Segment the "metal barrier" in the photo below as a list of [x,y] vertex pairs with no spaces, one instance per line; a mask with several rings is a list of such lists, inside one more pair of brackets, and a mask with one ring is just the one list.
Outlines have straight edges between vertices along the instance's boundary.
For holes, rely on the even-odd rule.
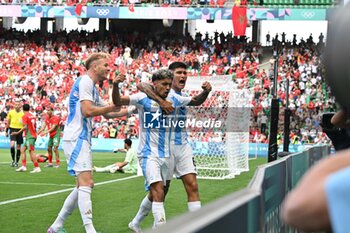
[[205,206],[196,212],[191,212],[184,214],[169,221],[165,225],[154,231],[147,232],[172,233],[188,233],[192,232],[205,233],[219,233],[223,232],[238,233],[273,233],[298,232],[290,227],[285,226],[279,217],[281,203],[286,195],[297,183],[306,171],[316,162],[329,154],[329,148],[326,146],[319,146],[310,148],[302,152],[290,155],[271,163],[258,167],[251,182],[248,187],[240,191],[233,193]]

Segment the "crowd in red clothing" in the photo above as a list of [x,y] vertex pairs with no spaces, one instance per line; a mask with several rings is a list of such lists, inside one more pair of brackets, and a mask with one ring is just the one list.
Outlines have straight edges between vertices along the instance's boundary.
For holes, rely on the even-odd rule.
[[[292,111],[291,126],[292,131],[290,136],[292,143],[317,143],[328,142],[329,140],[323,132],[320,125],[321,121],[321,117],[324,112],[336,111],[335,100],[330,95],[330,91],[324,79],[324,73],[320,59],[320,55],[322,47],[322,43],[316,45],[310,41],[308,44],[303,41],[297,46],[283,46],[278,59],[278,90],[277,95],[280,101],[280,106],[285,106],[288,98],[289,103],[287,107]],[[270,113],[268,111],[268,98],[266,98],[268,94],[269,80],[264,80],[254,79],[254,91],[255,95],[253,112],[258,124],[261,126],[261,122],[266,123],[265,115]],[[252,135],[259,135],[259,127],[252,127]],[[279,137],[282,141],[283,135],[283,125],[280,123],[280,132]],[[284,108],[280,109],[280,122],[283,122]],[[266,73],[261,74],[264,76],[273,76],[272,66],[267,75]],[[287,80],[289,80],[289,96],[286,96],[287,84]],[[261,140],[267,140],[264,134]]]
[[[189,64],[189,76],[230,75],[240,88],[250,88],[254,93],[252,115],[252,135],[260,135],[261,141],[266,138],[269,112],[272,67],[264,69],[259,67],[262,49],[259,44],[249,43],[233,38],[231,34],[216,33],[214,38],[210,38],[207,34],[203,36],[198,33],[195,38],[188,36],[178,37],[169,32],[161,34],[130,33],[114,34],[108,31],[104,40],[99,42],[97,32],[89,33],[84,31],[60,32],[44,35],[37,31],[25,33],[12,30],[7,32],[3,29],[0,33],[0,99],[1,117],[11,108],[13,98],[20,97],[25,102],[29,103],[40,118],[44,107],[51,103],[55,105],[55,113],[61,116],[64,122],[67,115],[67,101],[69,92],[75,80],[86,71],[82,63],[91,52],[102,51],[110,53],[112,57],[110,64],[111,71],[110,80],[103,83],[100,87],[100,91],[105,101],[109,101],[111,88],[110,83],[120,69],[127,69],[127,80],[122,88],[122,92],[127,95],[137,92],[136,85],[140,82],[148,82],[153,72],[163,67],[167,67],[172,61],[182,61]],[[288,78],[290,82],[289,106],[293,112],[291,127],[294,135],[298,135],[301,141],[304,136],[313,142],[318,141],[320,137],[319,118],[321,113],[334,108],[334,99],[328,96],[328,90],[324,83],[320,67],[319,54],[315,45],[284,46],[279,57],[278,94],[282,107],[286,101],[285,83]],[[133,116],[115,121],[97,117],[95,121],[93,136],[106,138],[110,137],[125,138],[125,135],[136,137],[138,132],[138,122]],[[0,130],[4,130],[4,123],[0,120]]]

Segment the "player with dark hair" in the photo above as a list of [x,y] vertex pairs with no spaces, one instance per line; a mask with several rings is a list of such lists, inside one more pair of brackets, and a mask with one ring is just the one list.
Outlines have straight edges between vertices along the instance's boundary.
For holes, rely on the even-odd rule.
[[33,173],[37,173],[41,172],[41,170],[37,161],[35,153],[35,144],[37,136],[36,129],[36,120],[35,116],[31,113],[29,112],[30,108],[29,104],[24,104],[23,106],[24,116],[22,117],[23,127],[21,130],[12,133],[11,136],[15,136],[22,133],[24,130],[26,134],[26,139],[25,143],[22,147],[21,149],[22,159],[22,166],[15,171],[27,171],[26,164],[26,152],[27,148],[29,148],[30,158],[34,165],[34,169],[30,172]]
[[59,116],[55,115],[53,115],[53,106],[48,106],[47,108],[46,106],[47,116],[42,127],[39,131],[38,134],[42,136],[44,135],[43,133],[46,127],[47,129],[47,133],[49,133],[49,139],[47,151],[48,151],[48,164],[44,167],[53,167],[52,160],[53,155],[53,151],[52,149],[53,147],[55,153],[56,159],[56,163],[55,168],[58,168],[60,165],[60,160],[58,148],[60,143],[60,132],[61,132],[60,128],[61,120]]
[[[151,201],[150,206],[154,219],[153,228],[157,228],[161,225],[166,223],[166,219],[164,207],[164,186],[166,182],[166,177],[169,171],[169,161],[170,153],[169,149],[170,137],[169,132],[163,124],[159,124],[159,120],[167,118],[162,109],[160,104],[150,98],[144,93],[139,93],[129,96],[119,96],[119,87],[115,82],[112,91],[118,95],[113,96],[113,102],[116,106],[127,105],[135,105],[138,111],[141,128],[140,127],[139,144],[137,153],[145,180],[146,191],[150,191],[147,198]],[[152,78],[152,82],[155,93],[160,97],[160,103],[164,104],[173,109],[177,107],[185,106],[192,101],[190,97],[173,96],[170,100],[168,95],[170,91],[174,73],[166,69],[162,69],[153,73]],[[129,228],[134,230],[129,224]]]
[[[170,181],[174,174],[178,177],[182,179],[187,195],[188,203],[188,211],[195,211],[201,208],[201,204],[198,189],[195,166],[193,160],[192,148],[188,142],[187,132],[185,127],[176,127],[172,131],[170,139],[170,152],[171,154],[169,162],[169,172],[167,176],[166,186],[164,187],[165,195],[167,194],[170,185]],[[174,74],[174,78],[172,83],[172,87],[168,96],[183,96],[187,98],[189,97],[181,92],[185,88],[187,77],[187,65],[182,62],[174,62],[170,64],[169,68]],[[151,209],[151,200],[147,195],[143,200],[139,210],[137,214],[129,224],[129,228],[134,230],[136,232],[141,232],[140,227],[141,222]],[[197,106],[202,104],[207,98],[212,88],[210,82],[204,82],[202,86],[203,91],[199,95],[192,97],[191,101],[187,106]],[[142,83],[137,86],[141,91],[145,92],[150,97],[160,103],[160,97],[155,92],[151,85],[146,83]],[[174,118],[175,116],[175,121],[186,121],[186,114],[187,112],[185,107],[180,107],[175,110]]]
[[116,151],[121,152],[126,152],[126,156],[124,162],[118,162],[108,166],[104,167],[94,167],[95,172],[106,172],[115,173],[116,171],[134,174],[138,173],[137,172],[138,163],[136,150],[132,147],[132,141],[129,139],[125,139],[124,142],[124,149],[119,149]]

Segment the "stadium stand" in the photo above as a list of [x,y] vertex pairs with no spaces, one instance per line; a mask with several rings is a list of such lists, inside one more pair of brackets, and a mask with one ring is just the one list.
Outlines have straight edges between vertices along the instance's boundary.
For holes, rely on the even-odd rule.
[[[51,34],[43,34],[39,31],[30,31],[26,33],[13,30],[8,31],[3,29],[0,36],[2,42],[0,46],[2,50],[0,66],[0,93],[1,99],[0,106],[3,116],[12,107],[11,98],[20,97],[31,104],[39,116],[43,110],[42,106],[50,102],[55,104],[57,112],[65,119],[67,113],[66,106],[67,92],[75,79],[85,71],[81,63],[91,51],[103,51],[110,52],[113,57],[114,64],[110,64],[112,71],[111,80],[120,67],[128,67],[128,84],[122,88],[124,93],[135,93],[137,82],[148,81],[151,73],[159,68],[168,66],[169,62],[180,60],[188,63],[190,74],[194,76],[221,75],[230,75],[240,88],[250,88],[254,93],[252,113],[253,125],[251,132],[251,141],[266,142],[267,138],[267,129],[262,127],[262,119],[269,116],[268,106],[270,101],[271,73],[272,67],[265,69],[261,69],[260,64],[262,49],[260,45],[234,39],[231,34],[216,33],[213,39],[206,35],[197,35],[194,40],[191,36],[178,38],[170,33],[165,33],[157,35],[141,33],[125,34],[114,34],[107,31],[107,41],[98,41],[97,32],[88,33],[84,31],[58,32]],[[279,58],[278,93],[282,107],[286,101],[285,90],[285,82],[286,78],[290,79],[290,107],[293,115],[291,125],[291,142],[296,144],[328,142],[320,127],[320,113],[335,110],[335,103],[324,83],[319,50],[323,45],[316,45],[309,37],[308,42],[302,41],[298,44],[287,43],[283,48]],[[136,138],[138,130],[137,122],[133,117],[131,121],[125,118],[113,123],[102,118],[96,118],[93,136],[98,137],[108,138],[110,129],[115,127],[118,131],[117,138],[122,138],[126,135]],[[110,89],[109,83],[105,81],[100,90],[107,102]],[[0,130],[4,130],[4,122],[0,120]],[[282,110],[280,119],[284,119]],[[281,125],[280,139],[283,131]],[[26,38],[35,38],[30,41]]]

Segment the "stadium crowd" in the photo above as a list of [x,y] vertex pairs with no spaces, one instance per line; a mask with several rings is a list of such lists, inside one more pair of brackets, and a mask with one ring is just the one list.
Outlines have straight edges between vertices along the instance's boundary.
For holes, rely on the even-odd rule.
[[[188,64],[189,76],[230,75],[239,88],[248,88],[253,92],[252,109],[251,140],[258,142],[267,142],[268,124],[271,95],[271,88],[273,84],[273,64],[260,64],[264,49],[258,44],[247,42],[247,38],[239,39],[233,37],[231,33],[215,33],[214,37],[198,33],[193,39],[189,34],[180,38],[169,32],[160,34],[130,33],[116,34],[106,31],[105,40],[98,40],[98,32],[89,33],[85,31],[57,32],[50,34],[42,34],[38,31],[30,31],[26,33],[18,31],[1,29],[0,36],[0,132],[5,130],[5,116],[13,106],[13,99],[20,98],[31,106],[38,118],[39,128],[44,107],[50,104],[54,105],[55,114],[61,116],[64,122],[67,115],[67,105],[68,93],[76,79],[86,71],[81,64],[91,52],[103,51],[110,53],[113,59],[109,65],[112,70],[110,80],[101,84],[99,89],[106,102],[110,101],[111,83],[116,74],[122,70],[127,70],[127,81],[122,88],[123,94],[128,95],[137,92],[137,84],[141,82],[148,82],[153,72],[167,66],[174,61],[182,61]],[[320,59],[320,52],[323,42],[316,44],[309,40],[298,44],[289,42],[280,43],[278,79],[278,96],[281,106],[285,106],[287,98],[292,112],[291,123],[291,142],[296,144],[303,143],[319,143],[328,141],[320,126],[321,113],[335,110],[335,102],[325,84]],[[108,138],[132,138],[138,135],[138,120],[132,115],[116,120],[107,120],[102,117],[95,117],[93,137]],[[286,96],[286,79],[289,79],[289,96]],[[202,141],[208,141],[212,135],[208,134],[202,136]],[[283,128],[281,123],[279,138],[282,139]],[[280,116],[280,122],[283,122],[283,107]],[[217,97],[225,95],[216,93]]]

